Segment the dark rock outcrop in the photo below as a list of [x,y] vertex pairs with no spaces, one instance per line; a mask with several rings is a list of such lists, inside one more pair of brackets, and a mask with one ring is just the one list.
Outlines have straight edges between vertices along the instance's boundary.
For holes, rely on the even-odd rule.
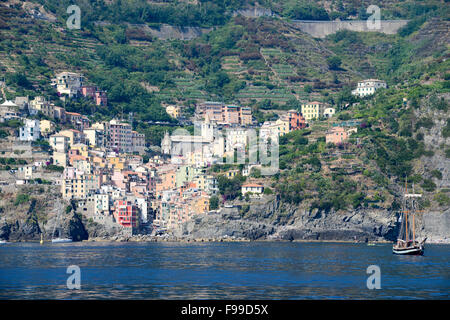
[[219,213],[199,216],[184,224],[182,228],[175,234],[179,237],[192,238],[222,238],[226,237],[243,238],[252,240],[265,239],[296,240],[357,240],[361,241],[386,240],[394,240],[398,232],[397,218],[395,214],[389,211],[380,209],[361,209],[344,212],[310,210],[307,206],[295,206],[283,203],[278,198],[274,197],[266,200],[255,200],[243,210],[242,206],[221,209]]

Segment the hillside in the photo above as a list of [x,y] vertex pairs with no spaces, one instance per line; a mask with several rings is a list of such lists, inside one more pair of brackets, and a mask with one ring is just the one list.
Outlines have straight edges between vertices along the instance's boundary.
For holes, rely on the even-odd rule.
[[[364,33],[342,30],[323,39],[314,38],[297,27],[290,19],[309,20],[366,19],[369,1],[315,1],[310,3],[294,1],[199,1],[202,5],[183,0],[162,4],[157,1],[98,1],[94,2],[78,1],[83,13],[81,30],[70,30],[65,27],[67,1],[4,1],[0,2],[0,68],[5,77],[7,98],[27,95],[31,97],[43,94],[62,105],[49,81],[56,72],[66,70],[83,73],[89,82],[108,92],[109,108],[100,110],[90,101],[70,100],[65,105],[66,109],[91,116],[94,121],[134,113],[133,127],[144,134],[151,145],[159,145],[164,132],[177,127],[151,125],[148,121],[178,122],[166,114],[162,104],[186,105],[186,116],[192,116],[195,103],[206,101],[219,101],[250,106],[257,123],[276,118],[279,110],[298,109],[303,102],[320,101],[337,108],[336,118],[312,122],[309,128],[288,134],[280,139],[280,173],[266,180],[255,171],[248,180],[262,182],[276,194],[275,207],[269,219],[260,215],[257,202],[237,196],[233,200],[242,223],[264,223],[272,232],[257,233],[252,239],[275,234],[284,239],[324,237],[348,238],[357,235],[363,238],[370,235],[390,239],[395,232],[402,188],[406,181],[418,191],[424,193],[421,208],[440,216],[430,219],[430,225],[448,224],[450,201],[450,128],[449,7],[446,1],[370,1],[382,7],[382,19],[409,19],[409,23],[396,34]],[[347,144],[336,146],[325,143],[325,132],[330,126],[351,119],[359,121],[358,133]],[[350,94],[358,81],[369,78],[384,79],[389,87],[368,98],[356,98]],[[254,18],[233,15],[233,11],[255,6],[272,10],[275,16]],[[161,40],[156,35],[168,25],[185,34],[196,34],[187,40]],[[323,236],[324,232],[337,226],[355,231],[344,236]],[[224,221],[198,221],[199,233]],[[367,223],[361,231],[354,220]],[[218,168],[216,176],[230,168]],[[443,231],[432,231],[439,238]],[[226,196],[226,186],[220,191]],[[294,231],[284,230],[290,225]],[[357,216],[351,222],[352,212]],[[36,15],[33,7],[42,14]]]

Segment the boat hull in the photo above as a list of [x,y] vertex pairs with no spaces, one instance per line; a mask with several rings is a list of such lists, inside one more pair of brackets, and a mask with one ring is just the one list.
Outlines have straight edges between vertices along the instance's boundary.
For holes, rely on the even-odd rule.
[[393,254],[402,255],[423,255],[424,253],[424,248],[422,247],[409,247],[405,248],[393,248]]
[[52,243],[66,243],[73,242],[71,239],[52,239]]

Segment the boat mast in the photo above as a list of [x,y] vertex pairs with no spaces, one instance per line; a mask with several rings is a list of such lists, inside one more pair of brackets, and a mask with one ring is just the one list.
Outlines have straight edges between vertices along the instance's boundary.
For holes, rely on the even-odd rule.
[[[413,236],[413,243],[414,243],[416,239],[415,238],[415,206],[416,204],[414,198],[412,201],[411,213],[412,211],[412,220]],[[413,185],[413,195],[414,193],[414,183]]]
[[[408,236],[409,232],[408,227],[408,220],[407,201],[405,197],[405,213],[404,211],[405,219],[405,233],[406,237],[405,240],[407,244],[408,242]],[[406,177],[405,186],[405,196],[407,193],[407,179]]]

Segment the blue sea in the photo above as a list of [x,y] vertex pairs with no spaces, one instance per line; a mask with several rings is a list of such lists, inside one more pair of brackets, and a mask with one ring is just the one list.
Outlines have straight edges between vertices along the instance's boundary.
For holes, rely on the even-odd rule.
[[[81,242],[63,244],[13,243],[0,245],[0,299],[450,299],[450,246],[427,244],[424,256],[398,256],[392,254],[392,244],[367,245],[354,243],[252,242],[199,243],[156,243]],[[73,265],[80,267],[80,289],[68,289],[66,280],[72,275],[67,273],[67,268]],[[367,268],[371,265],[379,266],[380,289],[367,289],[367,279],[372,275],[367,273]]]

